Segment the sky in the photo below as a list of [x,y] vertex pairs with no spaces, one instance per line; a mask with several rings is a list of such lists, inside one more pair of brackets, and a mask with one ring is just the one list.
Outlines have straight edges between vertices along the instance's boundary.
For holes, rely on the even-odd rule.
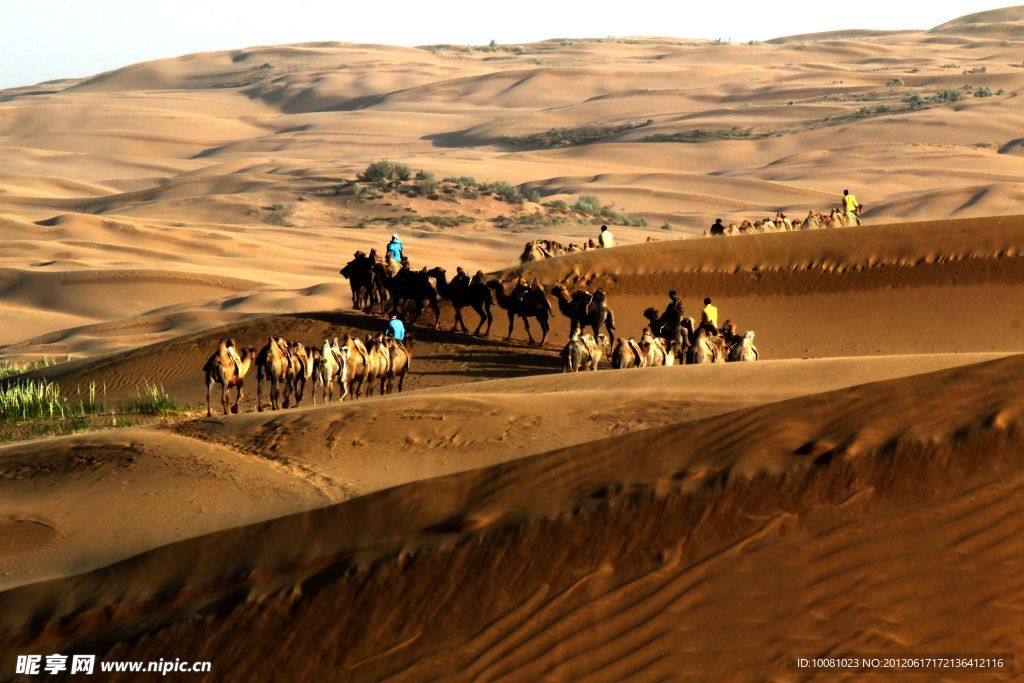
[[674,0],[580,1],[550,0],[393,0],[386,2],[337,0],[0,0],[0,89],[61,78],[89,76],[138,62],[192,53],[264,45],[328,40],[413,46],[439,43],[486,44],[492,39],[507,45],[544,39],[645,35],[749,41],[795,34],[853,28],[890,29],[929,28],[959,16],[1002,6],[998,1],[938,0],[926,3],[873,0],[838,2],[776,0],[748,2]]

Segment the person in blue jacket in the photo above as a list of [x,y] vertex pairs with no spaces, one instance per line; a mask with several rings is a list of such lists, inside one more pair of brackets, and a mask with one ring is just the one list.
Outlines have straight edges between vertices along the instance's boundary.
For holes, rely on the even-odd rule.
[[403,244],[399,239],[397,233],[396,234],[392,234],[391,239],[387,246],[387,253],[395,263],[401,263],[403,255]]
[[400,318],[395,314],[391,314],[385,335],[392,337],[397,341],[402,342],[405,336],[405,331],[404,324]]

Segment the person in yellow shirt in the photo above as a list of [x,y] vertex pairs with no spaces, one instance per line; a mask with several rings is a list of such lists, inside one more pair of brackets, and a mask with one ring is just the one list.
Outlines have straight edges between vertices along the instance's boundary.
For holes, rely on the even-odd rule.
[[861,225],[859,214],[861,207],[855,196],[849,193],[849,189],[844,189],[842,200],[843,207],[846,215],[847,225]]
[[701,326],[708,330],[711,334],[716,335],[719,333],[718,328],[718,309],[713,305],[710,297],[704,299],[704,305],[701,316]]
[[614,246],[614,239],[612,233],[608,230],[607,225],[602,225],[600,234],[599,235],[599,244],[601,248],[610,248]]

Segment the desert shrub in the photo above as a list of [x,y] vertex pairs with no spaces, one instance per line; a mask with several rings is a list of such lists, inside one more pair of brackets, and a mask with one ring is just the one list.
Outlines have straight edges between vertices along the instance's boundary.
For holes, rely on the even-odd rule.
[[992,96],[993,92],[988,86],[983,86],[974,91],[974,97],[988,97]]
[[938,92],[932,97],[932,101],[937,102],[956,102],[961,100],[963,96],[963,92],[957,89],[947,88]]
[[968,70],[963,71],[964,74],[983,74],[987,72],[987,67],[983,66],[978,67],[974,67]]
[[567,211],[571,208],[568,202],[564,200],[560,199],[552,202],[551,206],[555,209],[561,211]]
[[925,105],[926,101],[920,94],[914,94],[909,97],[906,100],[911,109],[917,109]]
[[436,192],[438,187],[438,183],[434,174],[427,171],[421,170],[417,173],[416,178],[419,184],[419,190],[422,195],[430,195]]
[[353,192],[353,196],[358,199],[364,194],[367,188],[363,185],[359,183],[354,183],[352,186]]
[[535,189],[531,190],[524,195],[526,200],[533,203],[541,203],[541,193]]
[[[0,380],[51,366],[59,362],[44,356],[38,361],[33,361],[21,363],[4,362],[0,362]],[[69,354],[67,360],[72,359]]]
[[902,79],[897,77],[892,79],[887,82],[887,87],[903,87],[905,84]]
[[593,215],[599,213],[601,209],[599,197],[591,195],[581,195],[578,199],[574,207],[578,211],[589,215]]
[[664,231],[672,231],[673,227],[669,222],[665,222],[664,224],[660,226],[660,229]]
[[485,185],[482,189],[493,193],[501,199],[508,202],[518,203],[523,200],[522,194],[518,188],[505,181],[499,181]]
[[996,92],[995,94],[998,96],[1002,96],[1005,95],[1005,91],[1003,88],[999,88]]
[[461,189],[468,187],[475,186],[478,184],[475,178],[466,176],[458,176],[456,177],[450,176],[444,178],[443,181],[454,184]]
[[370,182],[382,182],[387,183],[397,181],[406,181],[410,179],[411,173],[409,166],[403,163],[394,162],[387,160],[381,160],[370,164],[365,170],[362,175],[362,180]]

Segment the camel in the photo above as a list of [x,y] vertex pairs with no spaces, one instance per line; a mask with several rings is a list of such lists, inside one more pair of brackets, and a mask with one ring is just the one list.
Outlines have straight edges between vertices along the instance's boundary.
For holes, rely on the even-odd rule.
[[582,334],[576,332],[560,353],[563,360],[563,372],[577,372],[584,370],[596,371],[602,357],[609,352],[609,340],[604,334],[598,334],[596,338],[590,334]]
[[669,347],[674,345],[680,349],[680,353],[691,345],[694,335],[695,323],[692,318],[682,315],[682,311],[670,305],[659,318],[656,308],[647,308],[643,313],[644,317],[648,319],[650,329],[654,336],[664,339]]
[[343,343],[339,347],[336,341],[335,345],[343,355],[347,353],[346,371],[342,378],[342,382],[347,388],[352,399],[359,398],[367,378],[368,358],[368,352],[362,341],[357,337],[346,336]]
[[[410,325],[414,324],[422,314],[425,302],[429,304],[435,315],[432,329],[436,329],[440,316],[440,309],[438,303],[438,294],[425,269],[421,271],[414,271],[408,267],[408,262],[403,259],[403,264],[397,274],[392,274],[388,269],[385,264],[377,263],[374,267],[376,275],[391,299],[391,311],[396,314],[400,313],[405,304],[412,302],[415,306],[415,311],[406,322]],[[380,313],[384,313],[385,305],[382,300]]]
[[693,344],[687,352],[687,357],[686,359],[688,364],[700,364],[720,362],[720,351],[718,346],[712,339],[706,328],[701,327],[697,331],[696,337]]
[[375,382],[379,382],[381,396],[385,393],[386,383],[391,370],[391,356],[383,335],[368,336],[365,343],[366,353],[366,376],[365,397],[372,397]]
[[634,338],[625,339],[620,337],[617,342],[611,355],[612,367],[615,369],[625,369],[644,366],[646,359],[641,349]]
[[404,343],[389,337],[386,343],[390,358],[390,368],[387,376],[386,389],[387,394],[392,394],[395,388],[395,379],[398,379],[397,387],[398,393],[402,392],[405,378],[410,370],[412,355],[411,340],[407,338]]
[[642,333],[639,345],[642,354],[644,358],[644,365],[648,367],[673,365],[675,360],[675,343],[667,348],[665,340],[652,334],[650,329],[645,327]]
[[560,312],[570,320],[569,335],[571,339],[577,331],[589,326],[592,331],[592,337],[597,338],[600,333],[601,325],[605,327],[610,345],[614,344],[615,340],[614,329],[614,313],[607,305],[604,289],[598,289],[593,295],[586,291],[575,291],[570,299],[567,289],[561,285],[555,285],[550,292],[556,297]]
[[[543,239],[527,242],[520,257],[520,262],[524,264],[531,262],[538,261],[569,253],[574,245],[567,247],[555,241]],[[594,248],[593,243],[588,248]],[[574,250],[586,250],[577,248]]]
[[228,346],[235,347],[234,340],[228,339],[220,342],[218,350],[212,354],[203,367],[206,385],[207,417],[212,416],[210,398],[211,388],[215,383],[220,385],[221,391],[221,404],[225,415],[228,415],[228,395],[230,388],[234,387],[236,391],[235,400],[231,407],[230,412],[234,414],[238,413],[240,400],[243,396],[243,380],[249,369],[256,354],[255,348],[247,348],[242,351],[237,366],[228,351]]
[[478,336],[485,322],[487,326],[484,336],[488,336],[493,320],[491,309],[493,302],[491,291],[477,277],[472,281],[464,281],[458,284],[451,283],[447,280],[445,268],[437,267],[427,272],[436,281],[438,294],[451,303],[454,310],[455,321],[450,331],[454,332],[460,325],[464,334],[469,332],[462,318],[461,311],[463,307],[470,306],[480,317],[480,321],[473,334]]
[[[333,399],[333,382],[339,382],[339,400],[343,400],[349,394],[347,378],[348,361],[351,351],[348,346],[340,347],[336,337],[333,344],[327,340],[324,341],[315,363],[314,373],[315,379],[322,387],[322,398],[325,403],[330,403]],[[313,402],[316,406],[316,393],[314,387],[313,396]]]
[[289,374],[289,379],[295,398],[294,404],[297,408],[303,399],[306,382],[312,379],[315,359],[311,346],[309,351],[304,345],[295,341],[291,346],[291,368]]
[[287,409],[290,404],[290,396],[293,378],[293,360],[290,347],[287,341],[280,337],[268,337],[267,344],[261,348],[256,358],[257,372],[257,412],[263,412],[262,393],[262,387],[265,380],[269,382],[269,394],[271,409],[276,410],[280,407]]
[[755,333],[752,331],[747,331],[741,341],[733,344],[729,347],[727,357],[727,362],[749,362],[756,361],[760,358],[757,349],[753,344]]
[[530,346],[535,344],[528,320],[531,316],[537,319],[542,331],[541,346],[545,343],[549,328],[548,320],[552,312],[550,303],[542,290],[538,287],[528,287],[524,284],[518,284],[511,294],[506,294],[503,284],[497,280],[491,280],[486,284],[494,291],[497,302],[500,307],[507,311],[509,322],[508,334],[505,341],[510,341],[512,336],[515,318],[522,318],[529,340]]
[[339,272],[344,278],[348,279],[351,287],[353,307],[368,313],[379,300],[383,306],[382,286],[377,277],[374,265],[378,260],[375,249],[368,255],[361,251],[355,251],[353,260],[349,261]]

